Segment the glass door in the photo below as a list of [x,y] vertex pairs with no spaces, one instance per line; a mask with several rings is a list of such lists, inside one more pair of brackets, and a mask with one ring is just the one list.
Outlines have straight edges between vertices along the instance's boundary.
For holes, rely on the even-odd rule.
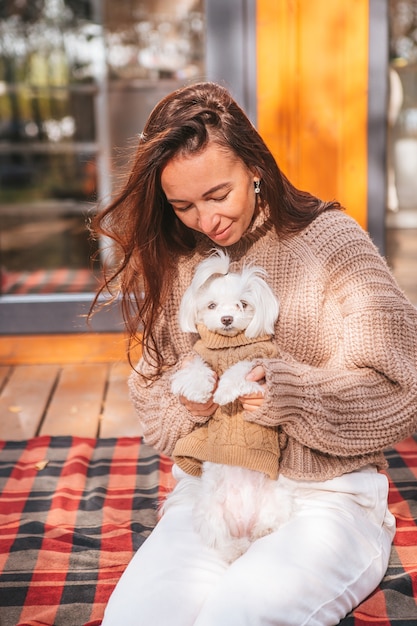
[[390,94],[388,112],[388,156],[387,163],[388,175],[387,211],[386,220],[387,258],[400,285],[412,302],[417,306],[417,120],[417,0],[389,0],[390,61],[389,74]]
[[[128,160],[133,137],[140,131],[151,109],[162,96],[184,83],[205,78],[205,5],[202,0],[51,0],[11,0],[0,4],[0,332],[9,334],[37,332],[80,332],[86,330],[85,319],[100,272],[100,263],[107,254],[106,245],[97,244],[89,238],[88,221],[97,206],[109,200],[121,165]],[[94,320],[93,330],[114,330],[122,327],[116,310],[107,310]]]

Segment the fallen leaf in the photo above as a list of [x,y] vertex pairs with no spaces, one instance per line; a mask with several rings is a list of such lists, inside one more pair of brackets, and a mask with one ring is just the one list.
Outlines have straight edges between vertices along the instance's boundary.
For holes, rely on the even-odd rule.
[[50,460],[45,459],[45,460],[40,461],[35,464],[35,469],[39,471],[43,470],[48,465],[49,461]]

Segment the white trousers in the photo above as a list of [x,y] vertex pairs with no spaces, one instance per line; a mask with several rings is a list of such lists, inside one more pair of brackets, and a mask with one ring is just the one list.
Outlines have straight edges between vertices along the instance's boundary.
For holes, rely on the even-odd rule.
[[[112,594],[106,610],[102,626],[334,626],[378,586],[386,570],[395,529],[395,520],[387,508],[388,480],[374,468],[369,467],[323,482],[295,481],[282,476],[278,479],[295,499],[295,511],[291,519],[277,531],[254,542],[246,553],[230,565],[223,562],[214,550],[204,546],[193,529],[191,505],[187,499],[176,498],[148,538],[133,558]],[[187,490],[185,481],[196,481],[174,466],[174,476],[179,480],[175,490]]]

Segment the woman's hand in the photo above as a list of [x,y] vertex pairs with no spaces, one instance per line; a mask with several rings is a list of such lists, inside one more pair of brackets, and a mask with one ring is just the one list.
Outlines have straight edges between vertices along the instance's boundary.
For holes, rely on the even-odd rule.
[[[264,398],[264,393],[258,393],[242,396],[239,399],[241,403],[244,410],[252,412],[256,410],[263,404]],[[246,377],[247,380],[256,381],[263,387],[264,391],[266,390],[265,375],[265,371],[263,366],[259,365],[252,369]]]
[[199,403],[191,401],[184,397],[180,395],[179,399],[182,405],[194,416],[199,418],[204,417],[211,417],[214,413],[217,408],[218,408],[218,404],[214,403],[212,396],[207,402],[203,403]]

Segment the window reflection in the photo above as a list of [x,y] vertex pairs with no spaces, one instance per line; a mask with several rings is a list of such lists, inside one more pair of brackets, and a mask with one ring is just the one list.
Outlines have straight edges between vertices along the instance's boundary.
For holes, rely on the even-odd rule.
[[[118,167],[128,159],[132,138],[140,132],[149,113],[158,100],[181,84],[204,77],[205,24],[203,0],[22,0],[8,0],[0,4],[0,293],[23,293],[17,273],[30,277],[31,288],[46,294],[53,284],[55,291],[91,290],[91,282],[80,278],[80,271],[91,272],[91,246],[86,220],[93,206],[109,199]],[[63,269],[78,269],[78,275],[66,274],[66,287],[54,283]],[[56,272],[52,281],[33,280],[40,271]]]
[[386,238],[387,258],[400,285],[417,306],[417,284],[415,279],[417,267],[417,91],[417,4],[415,0],[389,0],[390,30],[390,100],[388,110],[388,161],[387,225]]
[[202,74],[204,55],[204,24],[201,3],[190,1],[179,2],[133,3],[137,5],[130,9],[126,3],[124,9],[112,2],[106,2],[106,47],[108,51],[108,59],[110,78],[140,78],[144,79],[173,78],[190,79]]
[[[93,201],[95,197],[97,175],[96,171],[95,156],[81,153],[71,154],[37,153],[23,152],[10,155],[0,155],[0,200],[1,204],[16,203],[33,203],[55,199]],[[22,212],[15,209],[17,213]]]

